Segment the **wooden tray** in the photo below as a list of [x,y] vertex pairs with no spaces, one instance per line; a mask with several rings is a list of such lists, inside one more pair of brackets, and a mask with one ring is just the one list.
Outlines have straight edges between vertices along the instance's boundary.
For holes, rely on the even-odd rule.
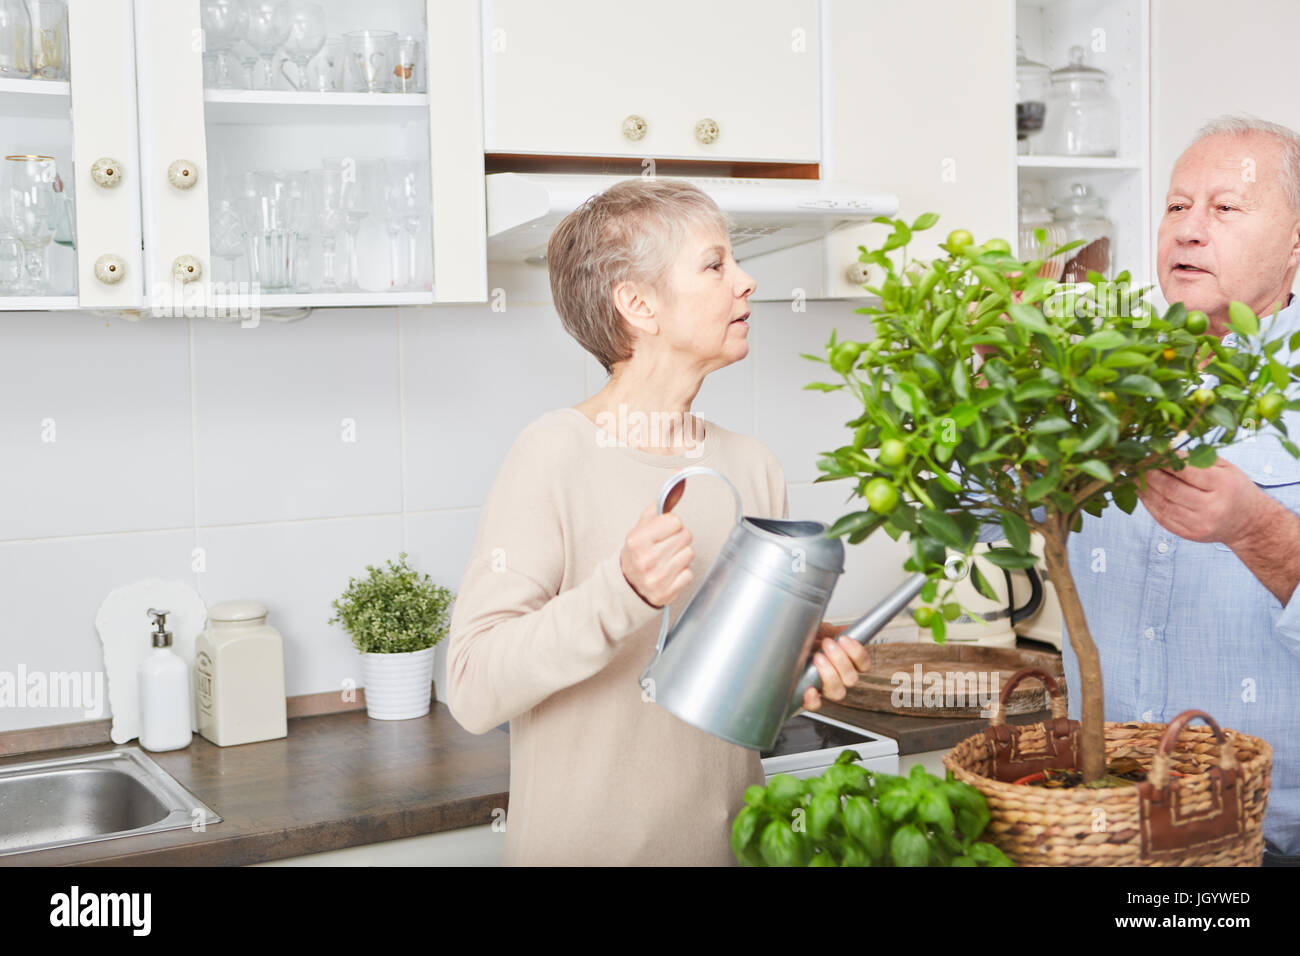
[[[1068,700],[1060,655],[1050,652],[988,647],[967,644],[906,642],[868,645],[872,668],[847,690],[845,699],[837,702],[840,706],[901,715],[943,718],[988,716],[986,708],[996,700],[1004,683],[1017,671],[1026,667],[1039,667],[1055,677]],[[1041,681],[1027,677],[1015,687],[1005,713],[1011,715],[1036,712],[1049,707],[1049,697]]]

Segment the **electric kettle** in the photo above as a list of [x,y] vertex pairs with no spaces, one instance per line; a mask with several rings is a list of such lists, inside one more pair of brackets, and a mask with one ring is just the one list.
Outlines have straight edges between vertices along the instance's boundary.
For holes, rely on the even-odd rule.
[[[700,585],[670,630],[670,608],[665,604],[656,650],[640,681],[644,694],[683,721],[733,743],[759,751],[772,748],[783,724],[801,708],[805,689],[820,686],[820,675],[808,658],[835,584],[843,570],[844,548],[840,539],[826,536],[827,526],[821,522],[743,517],[740,495],[730,481],[713,469],[694,465],[675,474],[662,488],[657,505],[661,514],[673,489],[688,477],[709,475],[726,482],[736,502],[736,523]],[[926,575],[917,573],[843,634],[864,644],[900,611],[925,585]]]

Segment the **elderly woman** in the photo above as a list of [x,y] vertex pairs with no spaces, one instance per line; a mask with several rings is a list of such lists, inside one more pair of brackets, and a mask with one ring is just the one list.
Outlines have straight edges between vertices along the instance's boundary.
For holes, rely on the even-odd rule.
[[[747,357],[749,298],[756,285],[732,258],[726,219],[708,196],[690,183],[644,178],[620,182],[566,217],[548,242],[548,261],[554,301],[566,331],[599,360],[611,378],[599,392],[576,405],[545,412],[518,435],[482,508],[477,538],[451,620],[447,680],[449,708],[465,729],[478,734],[510,721],[510,799],[505,844],[506,864],[735,864],[729,848],[730,822],[741,807],[746,787],[764,780],[759,754],[692,727],[654,704],[637,682],[654,653],[663,606],[670,605],[675,620],[718,553],[734,522],[734,504],[724,483],[706,477],[693,482],[672,511],[658,515],[655,503],[665,480],[686,465],[704,464],[726,475],[740,492],[746,516],[788,517],[785,481],[780,462],[762,442],[689,414],[705,375]],[[837,700],[869,665],[866,650],[823,623],[821,648],[814,656],[827,699]],[[819,692],[809,688],[804,707],[820,708]]]

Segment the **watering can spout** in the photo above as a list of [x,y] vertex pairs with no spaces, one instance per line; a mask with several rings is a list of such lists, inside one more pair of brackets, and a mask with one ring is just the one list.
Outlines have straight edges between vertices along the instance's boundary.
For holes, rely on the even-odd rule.
[[[925,574],[914,573],[875,607],[850,626],[842,635],[865,645],[878,633],[918,595],[928,579]],[[787,719],[802,709],[804,694],[809,687],[819,687],[821,683],[820,675],[815,665],[810,664],[797,684],[786,714]]]

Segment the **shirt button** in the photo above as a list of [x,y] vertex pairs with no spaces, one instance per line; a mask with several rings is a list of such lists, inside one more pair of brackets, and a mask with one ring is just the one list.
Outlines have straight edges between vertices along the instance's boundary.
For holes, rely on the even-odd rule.
[[1142,721],[1149,723],[1153,722],[1153,715],[1152,711],[1148,710],[1142,714]]
[[1270,464],[1266,464],[1263,468],[1263,473],[1271,476],[1274,472],[1274,467]]
[[1144,636],[1149,640],[1154,640],[1155,632],[1153,627],[1147,627],[1144,632]]
[[1157,548],[1158,552],[1162,554],[1167,553],[1169,549],[1169,546],[1167,542],[1162,540],[1158,543]]

